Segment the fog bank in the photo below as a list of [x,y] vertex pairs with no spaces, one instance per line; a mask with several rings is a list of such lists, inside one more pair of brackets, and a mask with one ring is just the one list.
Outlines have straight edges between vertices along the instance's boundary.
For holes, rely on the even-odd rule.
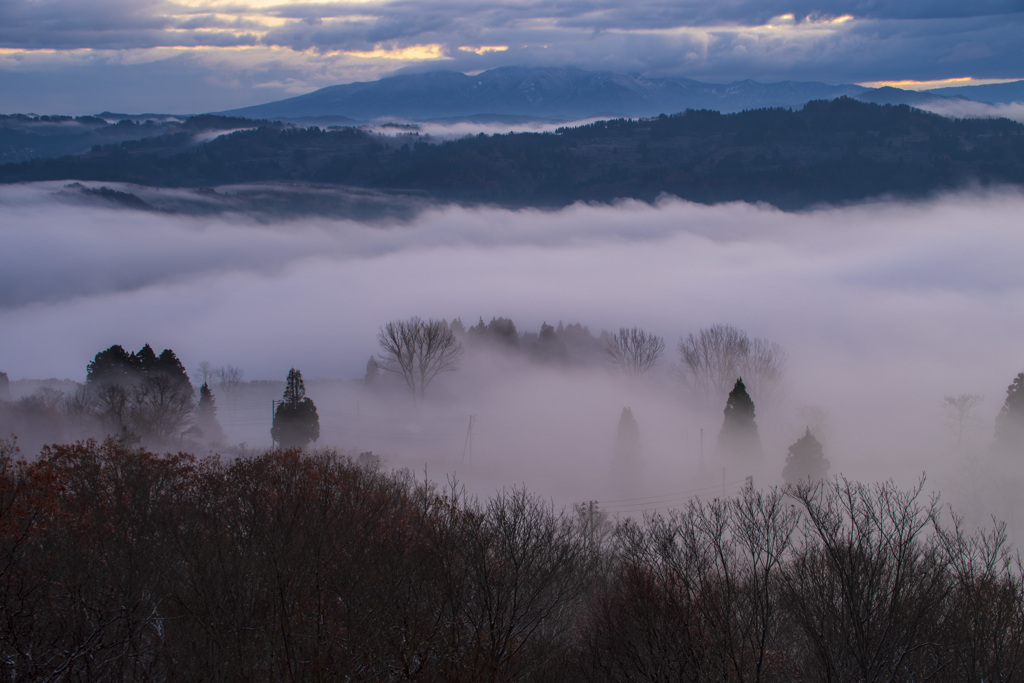
[[[703,427],[708,451],[721,424],[721,405],[701,411],[686,403],[674,374],[679,337],[721,321],[777,342],[789,353],[786,399],[777,406],[759,406],[759,424],[776,481],[788,446],[812,419],[821,419],[833,470],[863,477],[898,476],[905,480],[942,467],[952,481],[962,463],[948,460],[950,438],[938,414],[942,396],[967,392],[985,395],[971,444],[985,443],[1012,376],[1024,369],[1024,274],[1018,265],[1024,244],[1020,223],[1024,199],[1019,193],[962,194],[914,204],[882,203],[793,214],[745,203],[710,207],[666,199],[654,206],[633,202],[550,211],[436,207],[407,222],[366,224],[329,218],[262,223],[240,215],[196,218],[59,204],[50,195],[59,184],[0,187],[0,366],[13,379],[57,377],[83,381],[88,360],[107,346],[172,348],[191,372],[202,361],[241,367],[249,379],[282,380],[291,366],[310,379],[361,379],[381,323],[415,315],[475,323],[478,317],[509,316],[521,331],[538,331],[542,322],[581,322],[593,332],[640,326],[666,338],[666,355],[650,384],[639,390],[608,374],[523,366],[496,378],[481,383],[465,368],[444,378],[436,390],[447,403],[433,414],[454,416],[445,444],[452,465],[461,465],[468,414],[477,415],[477,465],[491,464],[481,481],[507,483],[526,480],[572,500],[616,495],[606,487],[608,454],[622,406],[631,405],[647,444],[641,494],[688,491],[699,463],[699,432]],[[351,427],[339,427],[345,415],[386,416],[390,406],[359,398],[357,382],[330,396],[308,392],[324,409],[324,441],[352,448]],[[254,404],[250,444],[269,428],[269,408]],[[392,444],[396,463],[415,465],[419,460]],[[711,485],[723,477],[709,457]]]

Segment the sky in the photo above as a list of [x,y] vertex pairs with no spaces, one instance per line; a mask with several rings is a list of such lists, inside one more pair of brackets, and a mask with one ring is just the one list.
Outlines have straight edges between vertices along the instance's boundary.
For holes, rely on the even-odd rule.
[[906,87],[1024,78],[1024,3],[1020,0],[900,0],[630,0],[497,0],[489,2],[458,0],[309,0],[301,2],[255,0],[3,0],[0,11],[0,113],[201,113],[272,101],[340,83],[373,80],[399,70],[449,70],[472,72],[505,65],[572,66],[654,76],[683,76],[710,82],[802,80],[835,83],[901,83]]

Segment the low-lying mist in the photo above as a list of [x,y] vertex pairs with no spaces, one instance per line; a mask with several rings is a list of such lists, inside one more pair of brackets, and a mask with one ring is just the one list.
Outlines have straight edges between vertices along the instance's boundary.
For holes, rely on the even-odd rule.
[[[0,367],[13,381],[52,377],[84,380],[87,362],[108,346],[172,348],[193,376],[200,361],[243,368],[246,380],[274,380],[273,384],[252,384],[238,397],[216,397],[227,436],[253,447],[269,446],[270,400],[279,397],[289,367],[300,368],[321,414],[321,445],[380,452],[388,465],[408,466],[441,480],[450,471],[482,494],[519,481],[559,504],[597,499],[608,510],[630,512],[676,504],[690,494],[731,493],[749,473],[758,485],[779,483],[787,449],[809,425],[820,435],[834,474],[911,483],[921,474],[972,515],[1014,515],[1017,466],[995,465],[985,453],[1008,383],[1024,366],[1024,275],[1018,261],[1024,250],[1024,195],[1008,192],[961,194],[913,204],[885,203],[793,213],[745,204],[702,206],[666,198],[655,205],[633,202],[545,211],[437,206],[407,221],[364,223],[340,219],[259,220],[240,214],[198,218],[57,203],[52,196],[61,183],[0,187]],[[361,391],[362,378],[382,323],[415,316],[475,322],[504,315],[523,332],[537,332],[543,323],[582,323],[594,334],[636,326],[665,337],[665,357],[643,380],[626,379],[608,367],[543,364],[495,353],[468,353],[458,371],[438,377],[423,404]],[[756,406],[765,461],[742,472],[716,461],[713,453],[725,396],[701,400],[686,393],[678,377],[680,336],[723,322],[780,344],[789,356],[784,386],[774,401]],[[630,482],[612,476],[611,453],[621,410],[628,405],[637,420],[644,449]],[[958,439],[941,413],[943,397],[965,393],[985,396]]]

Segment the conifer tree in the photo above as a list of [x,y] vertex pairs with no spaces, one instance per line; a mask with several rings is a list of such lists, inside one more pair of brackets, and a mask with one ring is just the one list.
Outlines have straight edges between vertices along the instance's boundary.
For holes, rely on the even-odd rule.
[[226,436],[217,418],[217,412],[214,395],[205,381],[200,388],[200,397],[198,402],[195,426],[199,430],[204,441],[212,445],[220,445],[226,443]]
[[371,356],[367,362],[364,380],[363,388],[374,388],[378,383],[381,376],[381,372],[379,364],[374,356]]
[[995,431],[996,443],[997,448],[1004,451],[1020,451],[1024,445],[1024,372],[1017,375],[1007,389],[1005,402],[996,419]]
[[829,461],[824,457],[822,444],[814,436],[808,426],[804,435],[789,447],[783,474],[784,480],[790,484],[796,484],[801,481],[820,481],[826,477],[830,466]]
[[273,440],[283,448],[303,448],[319,438],[320,432],[318,413],[312,400],[306,397],[304,383],[300,371],[293,368],[289,370],[282,402],[276,407],[271,432]]
[[618,461],[635,465],[642,454],[642,447],[639,428],[630,408],[625,406],[622,411],[619,422],[614,447],[614,457]]
[[716,452],[720,455],[749,461],[760,458],[763,453],[755,417],[755,406],[747,391],[742,379],[740,377],[729,394],[724,411],[724,421],[717,440]]

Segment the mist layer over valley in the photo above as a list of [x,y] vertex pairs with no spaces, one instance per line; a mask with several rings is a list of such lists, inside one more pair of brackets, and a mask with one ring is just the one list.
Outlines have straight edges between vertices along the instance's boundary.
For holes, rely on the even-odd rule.
[[[910,484],[927,470],[930,483],[978,519],[990,512],[1013,518],[1017,472],[985,459],[1008,382],[1021,370],[1020,340],[1024,331],[1024,280],[1017,257],[1024,249],[1020,226],[1024,197],[1017,193],[962,194],[916,204],[883,203],[796,213],[748,204],[705,206],[668,199],[546,211],[434,206],[404,219],[275,221],[239,214],[195,218],[55,201],[62,183],[0,188],[0,368],[10,375],[13,399],[34,390],[43,377],[81,381],[94,354],[110,346],[172,348],[199,385],[194,369],[202,362],[244,368],[246,382],[237,396],[216,395],[228,440],[257,448],[270,446],[271,400],[278,399],[289,367],[300,368],[320,412],[321,446],[379,453],[388,466],[405,466],[440,479],[452,472],[482,495],[519,482],[560,505],[598,499],[609,511],[636,512],[678,505],[691,495],[731,494],[749,474],[757,485],[779,484],[787,447],[810,426],[821,438],[833,472],[866,481],[891,478]],[[361,381],[381,324],[414,316],[474,323],[500,316],[513,320],[519,332],[536,334],[544,323],[585,326],[591,335],[636,326],[664,337],[667,349],[659,364],[642,378],[627,378],[602,360],[556,364],[491,348],[468,348],[456,371],[438,376],[424,401],[365,391]],[[780,344],[788,358],[784,381],[770,396],[753,394],[765,459],[749,467],[726,466],[712,454],[726,396],[693,394],[680,382],[679,338],[721,322]],[[621,413],[628,405],[637,422],[643,447],[628,481],[613,476],[612,450]],[[986,397],[966,424],[952,430],[941,412],[943,397],[965,393]]]

